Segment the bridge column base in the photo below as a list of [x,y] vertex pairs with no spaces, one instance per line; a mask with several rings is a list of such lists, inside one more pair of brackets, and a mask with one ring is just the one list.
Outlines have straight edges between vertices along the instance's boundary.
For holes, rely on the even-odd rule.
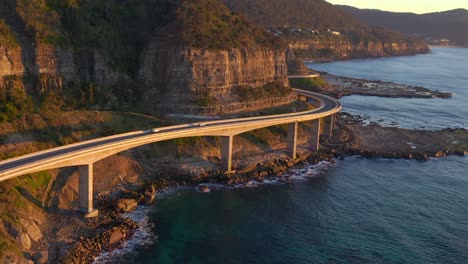
[[291,158],[294,159],[296,158],[297,146],[297,139],[298,123],[296,122],[292,123],[289,123],[288,125],[287,144],[287,150],[290,154]]
[[232,162],[233,142],[233,136],[223,136],[222,139],[221,155],[222,159],[222,168],[226,170],[227,172],[231,172],[232,170]]
[[99,210],[95,209],[93,211],[85,213],[85,218],[93,218],[98,216],[99,214]]
[[320,146],[320,119],[316,119],[311,121],[312,127],[311,131],[310,148],[311,151],[318,151]]
[[79,201],[80,209],[86,213],[85,217],[94,217],[98,215],[98,211],[93,208],[93,163],[85,165],[78,166],[79,176]]

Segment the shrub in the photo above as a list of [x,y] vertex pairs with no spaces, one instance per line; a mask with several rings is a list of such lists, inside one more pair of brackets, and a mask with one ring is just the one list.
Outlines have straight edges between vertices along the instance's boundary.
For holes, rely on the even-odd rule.
[[326,80],[321,77],[317,77],[313,78],[304,78],[298,79],[294,78],[289,80],[291,86],[295,88],[310,90],[315,90],[313,91],[321,90],[330,86]]
[[249,86],[238,86],[233,88],[231,92],[239,101],[247,102],[254,101],[266,98],[282,96],[285,96],[292,92],[292,88],[288,86],[284,86],[280,83],[276,82],[272,82],[261,87],[254,88]]
[[11,31],[10,27],[6,24],[4,19],[0,19],[0,46],[14,47],[18,46],[18,43]]

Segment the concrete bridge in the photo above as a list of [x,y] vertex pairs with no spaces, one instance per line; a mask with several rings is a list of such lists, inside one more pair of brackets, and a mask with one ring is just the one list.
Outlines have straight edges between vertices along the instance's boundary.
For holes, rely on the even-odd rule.
[[157,131],[149,130],[143,130],[90,140],[41,151],[6,160],[0,162],[0,182],[16,177],[39,171],[72,166],[77,166],[79,171],[79,191],[80,207],[90,216],[97,215],[97,211],[93,207],[93,164],[107,157],[126,150],[147,144],[178,138],[198,136],[222,136],[222,167],[229,173],[232,169],[233,137],[244,132],[276,125],[288,124],[287,148],[292,158],[296,156],[298,122],[312,121],[312,143],[316,150],[319,150],[320,126],[320,120],[324,118],[325,130],[330,136],[333,129],[335,114],[341,110],[341,104],[333,98],[320,94],[304,90],[294,89],[301,100],[311,99],[320,103],[319,107],[313,110],[286,114],[220,120],[163,127],[157,128]]

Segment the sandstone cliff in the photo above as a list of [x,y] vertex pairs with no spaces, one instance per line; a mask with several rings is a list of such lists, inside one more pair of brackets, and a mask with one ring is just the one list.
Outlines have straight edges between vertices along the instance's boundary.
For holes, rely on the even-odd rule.
[[430,52],[428,46],[423,42],[412,42],[404,40],[396,41],[371,40],[354,43],[349,39],[341,37],[335,37],[331,38],[318,40],[311,38],[297,39],[293,40],[289,43],[289,47],[294,51],[296,55],[302,59],[317,59],[321,60],[326,59],[341,60],[357,58],[394,56],[411,55]]
[[3,76],[14,75],[23,75],[24,71],[25,71],[24,66],[22,62],[22,51],[19,46],[13,47],[9,47],[5,46],[0,43],[0,84],[3,80]]
[[[139,77],[148,88],[145,92],[146,105],[153,105],[155,109],[165,109],[177,107],[182,110],[177,104],[193,104],[200,98],[213,98],[214,106],[229,103],[237,103],[231,91],[239,86],[247,86],[253,89],[260,88],[270,83],[276,83],[281,86],[288,87],[287,70],[284,50],[277,50],[266,48],[262,48],[218,50],[208,50],[189,48],[165,48],[158,45],[156,40],[143,53]],[[236,111],[235,107],[226,108],[220,111],[227,112]],[[279,102],[270,101],[274,105],[278,103],[283,104],[287,102]],[[236,110],[243,110],[242,107]],[[209,112],[216,112],[215,109]]]

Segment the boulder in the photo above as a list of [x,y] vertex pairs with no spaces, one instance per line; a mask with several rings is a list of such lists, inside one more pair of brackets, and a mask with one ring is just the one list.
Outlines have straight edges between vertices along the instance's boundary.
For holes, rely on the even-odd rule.
[[22,245],[23,249],[27,250],[30,249],[31,245],[31,241],[30,236],[24,233],[19,233],[17,237],[17,239],[20,243]]
[[211,191],[209,187],[205,185],[199,185],[198,188],[201,192],[209,192]]
[[156,195],[156,188],[151,184],[147,184],[143,186],[143,191],[144,197],[142,201],[142,203],[146,205],[150,205],[154,202]]
[[39,227],[33,221],[24,219],[20,219],[20,222],[24,229],[26,233],[30,238],[36,242],[37,242],[43,238],[43,235]]
[[146,192],[144,193],[144,197],[142,201],[144,205],[149,205],[153,204],[154,201],[156,197],[156,193]]
[[116,204],[116,208],[118,211],[125,212],[130,212],[134,211],[137,207],[138,204],[136,200],[132,199],[119,199]]
[[437,158],[444,157],[445,155],[446,154],[442,151],[440,151],[436,153],[435,156]]
[[48,251],[39,251],[34,254],[34,262],[40,264],[44,264],[48,262]]
[[110,237],[109,241],[109,245],[111,245],[120,241],[124,238],[124,235],[121,230],[117,228],[117,229],[114,230]]
[[273,166],[272,173],[276,175],[277,174],[281,172],[283,172],[287,170],[287,167],[285,166],[278,165],[274,167]]

